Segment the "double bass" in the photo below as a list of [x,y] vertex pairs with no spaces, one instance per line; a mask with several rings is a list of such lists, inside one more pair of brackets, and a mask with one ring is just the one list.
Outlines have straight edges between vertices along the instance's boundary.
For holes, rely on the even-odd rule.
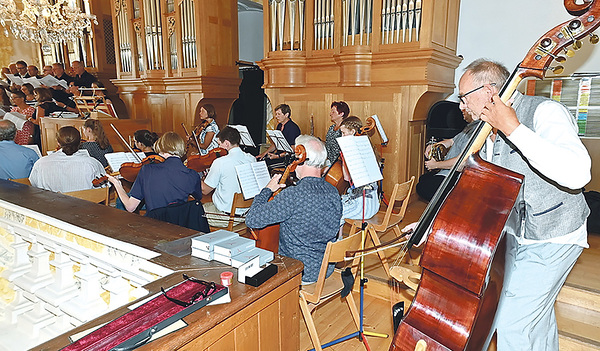
[[[280,224],[273,224],[261,229],[250,229],[252,235],[256,242],[256,247],[262,248],[278,254],[279,240],[279,236]],[[285,184],[290,174],[295,171],[296,167],[306,160],[306,151],[303,145],[295,145],[295,157],[291,164],[287,166],[278,184]],[[273,193],[269,201],[283,189],[279,189]]]
[[[426,350],[482,350],[490,333],[502,289],[506,245],[505,228],[518,228],[519,208],[514,208],[524,176],[484,161],[475,154],[485,141],[492,129],[489,124],[480,121],[473,136],[423,214],[407,245],[407,250],[431,230],[421,258],[422,276],[412,304],[400,323],[389,350],[414,350],[418,344],[426,344]],[[562,62],[565,48],[572,43],[575,50],[581,47],[580,39],[592,33],[600,24],[600,1],[594,1],[576,5],[575,0],[565,0],[564,4],[570,14],[578,17],[557,26],[542,36],[529,51],[500,91],[500,97],[505,102],[509,100],[522,80],[527,77],[542,78],[552,61]],[[592,35],[592,42],[599,40]]]

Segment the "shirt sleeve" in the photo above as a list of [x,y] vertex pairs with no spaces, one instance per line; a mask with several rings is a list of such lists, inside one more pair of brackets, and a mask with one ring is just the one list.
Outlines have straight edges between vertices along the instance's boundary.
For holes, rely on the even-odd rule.
[[144,172],[144,168],[143,166],[140,170],[132,187],[129,194],[131,198],[132,197],[135,198],[141,201],[145,198],[143,192],[143,186]]
[[591,179],[591,160],[587,150],[577,135],[577,127],[573,117],[565,107],[553,101],[547,101],[538,106],[534,115],[534,131],[522,124],[518,126],[508,138],[522,153],[533,167],[546,177],[565,187],[572,189],[579,189],[586,185]]
[[218,159],[213,162],[213,163],[210,168],[209,172],[204,180],[205,184],[214,189],[216,189],[219,183],[219,181],[221,177],[220,172],[221,174],[221,169],[219,159]]
[[263,188],[260,193],[256,195],[250,208],[246,215],[246,225],[251,228],[262,228],[275,223],[280,223],[290,217],[290,207],[287,201],[289,191],[283,191],[276,196],[270,202],[269,199],[273,192],[268,188]]

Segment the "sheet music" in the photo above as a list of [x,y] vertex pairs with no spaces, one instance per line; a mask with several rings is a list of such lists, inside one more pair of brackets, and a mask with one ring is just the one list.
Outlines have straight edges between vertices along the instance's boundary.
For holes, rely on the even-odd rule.
[[18,85],[22,85],[23,83],[23,81],[21,77],[19,76],[7,73],[5,75],[11,82],[12,83]]
[[375,120],[376,126],[382,140],[382,144],[384,145],[388,143],[389,139],[388,139],[381,123],[377,115],[372,115],[371,117]]
[[[105,154],[105,157],[109,165],[114,172],[119,171],[123,163],[130,162],[139,163],[139,160],[135,158],[135,156],[130,152],[115,152],[111,153]],[[143,160],[147,156],[142,152],[135,153]]]
[[241,187],[243,195],[245,200],[252,198],[258,194],[266,186],[270,180],[270,176],[265,161],[256,162],[248,163],[236,166],[236,171]]
[[23,78],[23,84],[29,83],[30,84],[35,88],[41,87],[41,85],[39,81],[36,77],[30,77],[26,78]]
[[383,179],[381,172],[371,145],[368,136],[352,136],[340,137],[336,139],[342,151],[345,162],[355,187],[359,187]]
[[68,83],[64,80],[59,80],[55,77],[51,75],[47,75],[38,80],[44,85],[50,87],[56,86],[60,86],[66,89],[68,88]]
[[255,147],[257,147],[256,146],[246,126],[244,125],[230,125],[230,127],[237,129],[240,133],[241,138],[241,142],[240,145],[244,146]]
[[17,112],[8,112],[4,114],[3,119],[13,122],[18,130],[22,130],[24,124],[27,120],[27,119],[24,115]]
[[278,130],[266,130],[267,134],[276,147],[276,150],[281,151],[285,151],[289,153],[294,153],[294,151],[291,147],[290,145],[285,138],[282,132]]
[[43,157],[42,156],[42,155],[38,146],[39,145],[34,144],[32,145],[21,145],[23,146],[31,149],[35,151],[39,158]]

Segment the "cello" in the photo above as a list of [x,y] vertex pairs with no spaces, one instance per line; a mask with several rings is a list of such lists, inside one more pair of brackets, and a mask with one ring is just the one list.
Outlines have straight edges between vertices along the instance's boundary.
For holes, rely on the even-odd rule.
[[[280,224],[273,224],[261,229],[250,229],[252,235],[256,242],[256,247],[262,248],[278,254],[279,240],[279,236]],[[295,145],[295,158],[290,165],[287,166],[278,184],[284,184],[291,173],[294,172],[297,166],[306,160],[306,151],[303,145]],[[272,194],[270,200],[282,190],[281,188]]]
[[[523,177],[516,173],[483,161],[476,153],[485,141],[492,129],[486,122],[479,122],[476,131],[449,174],[423,214],[408,243],[407,248],[418,242],[431,229],[421,258],[422,274],[420,283],[410,308],[400,323],[389,350],[414,350],[418,343],[427,343],[427,350],[482,350],[491,331],[502,288],[506,245],[505,232],[518,227],[520,209],[515,207]],[[574,0],[565,0],[564,4],[570,14],[578,17],[557,26],[546,33],[537,41],[500,91],[500,97],[504,102],[508,101],[521,81],[527,77],[543,78],[546,71],[553,60],[564,62],[563,49],[572,43],[575,50],[581,47],[580,39],[588,35],[600,25],[600,2],[594,1],[577,5]],[[592,42],[597,42],[598,38],[592,35]]]

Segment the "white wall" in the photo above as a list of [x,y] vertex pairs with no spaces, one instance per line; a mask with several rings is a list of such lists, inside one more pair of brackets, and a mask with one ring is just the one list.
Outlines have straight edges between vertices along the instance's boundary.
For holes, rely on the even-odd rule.
[[[464,57],[463,61],[456,71],[455,80],[456,87],[465,66],[474,60],[483,57],[501,62],[511,71],[516,67],[536,41],[545,33],[559,24],[574,18],[565,10],[562,0],[510,0],[498,1],[462,0],[460,7],[459,28],[457,48],[457,54]],[[565,70],[562,75],[569,75],[575,72],[600,72],[600,48],[591,44],[585,39],[583,48],[576,53],[575,57],[569,59],[564,64]],[[456,101],[457,87],[453,96],[448,99]]]

